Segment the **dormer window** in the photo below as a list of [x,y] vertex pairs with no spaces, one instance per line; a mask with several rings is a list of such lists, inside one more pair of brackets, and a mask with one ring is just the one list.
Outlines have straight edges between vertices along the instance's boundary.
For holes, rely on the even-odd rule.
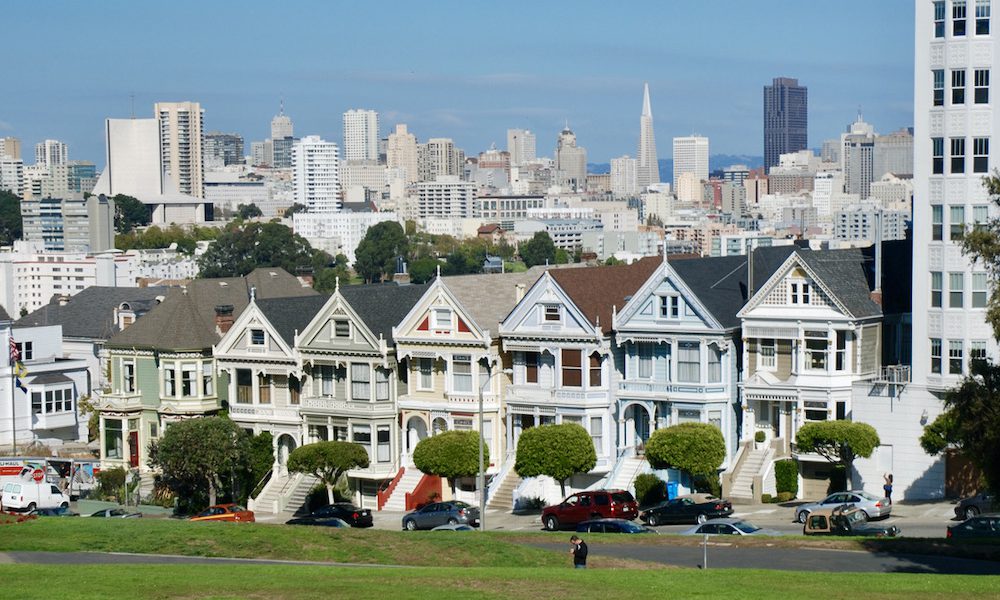
[[677,319],[680,315],[680,298],[676,295],[666,295],[660,297],[660,305],[659,310],[660,318],[671,319]]
[[810,284],[804,281],[790,282],[790,300],[792,305],[810,305],[811,291]]
[[350,322],[346,320],[335,320],[334,323],[334,338],[350,338]]
[[263,329],[250,329],[250,346],[265,346],[265,333]]
[[451,330],[453,326],[453,314],[450,308],[436,308],[432,310],[432,321],[431,325],[434,330]]
[[557,322],[561,321],[561,307],[558,305],[543,305],[544,321],[547,322]]

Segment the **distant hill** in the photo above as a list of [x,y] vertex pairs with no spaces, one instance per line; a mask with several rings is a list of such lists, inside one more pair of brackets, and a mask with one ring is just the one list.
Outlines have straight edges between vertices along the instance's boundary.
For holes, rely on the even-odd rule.
[[[710,171],[720,170],[726,167],[737,164],[743,164],[753,169],[762,167],[765,159],[761,156],[717,154],[709,156],[709,167]],[[660,180],[672,184],[673,168],[673,159],[659,159]],[[610,163],[587,163],[588,173],[603,174],[610,172]]]

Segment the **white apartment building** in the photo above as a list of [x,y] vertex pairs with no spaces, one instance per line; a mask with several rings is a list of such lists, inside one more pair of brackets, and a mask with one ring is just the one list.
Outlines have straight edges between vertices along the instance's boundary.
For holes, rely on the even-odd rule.
[[628,197],[633,196],[638,193],[637,164],[637,160],[626,155],[621,157],[611,159],[610,163],[611,179],[611,187],[612,195],[617,198]]
[[528,218],[529,210],[543,208],[549,204],[544,196],[538,195],[492,195],[476,197],[473,212],[473,217],[485,223],[497,223],[506,231],[512,231],[516,221]]
[[871,183],[869,199],[884,208],[891,208],[902,205],[909,207],[913,196],[913,183],[912,179],[902,179],[888,172],[878,181]]
[[893,472],[896,493],[902,498],[941,498],[946,492],[947,470],[943,458],[926,456],[918,442],[924,428],[942,412],[942,393],[957,384],[969,371],[971,360],[982,357],[999,358],[993,333],[985,319],[989,293],[989,275],[961,253],[960,240],[966,228],[998,215],[981,181],[999,164],[990,151],[991,139],[1000,137],[1000,123],[993,109],[998,97],[989,84],[994,59],[1000,52],[1000,37],[992,21],[990,0],[916,0],[914,82],[914,177],[912,289],[912,380],[890,387],[897,394],[870,395],[871,387],[855,388],[854,419],[872,424],[878,431],[882,445],[871,459],[857,462],[857,477],[865,483],[881,481],[882,473]]
[[387,141],[387,168],[401,172],[406,183],[411,184],[419,180],[419,170],[418,147],[416,138],[413,134],[408,132],[406,124],[397,124],[393,133],[389,134]]
[[684,137],[674,137],[673,142],[673,183],[677,187],[679,178],[682,173],[693,173],[698,181],[709,180],[709,138],[700,136],[688,136]]
[[337,144],[324,141],[320,136],[307,136],[296,142],[292,149],[292,159],[294,202],[304,205],[313,213],[332,213],[340,210],[341,204],[339,197],[339,150]]
[[573,252],[583,246],[583,235],[587,232],[602,231],[602,225],[600,221],[592,219],[540,219],[515,222],[514,234],[518,240],[525,241],[529,240],[538,232],[544,231],[548,233],[556,248],[562,249],[568,252]]
[[217,209],[236,210],[240,204],[247,205],[256,204],[266,218],[281,217],[286,206],[281,206],[271,201],[270,189],[263,178],[249,177],[241,177],[238,173],[220,172],[206,173],[205,190],[205,200],[213,205]]
[[163,166],[176,182],[179,193],[200,198],[204,196],[203,186],[204,172],[202,157],[203,111],[198,102],[161,102],[154,105],[154,112],[159,123],[160,139],[160,148]]
[[349,161],[378,161],[379,123],[378,113],[374,110],[352,109],[343,114],[343,122],[344,148],[343,159]]
[[507,150],[510,155],[510,165],[516,167],[536,160],[536,137],[534,133],[529,130],[523,129],[507,129]]
[[61,165],[65,165],[68,160],[68,148],[66,144],[57,140],[48,139],[36,144],[35,149],[35,164],[47,167]]
[[196,278],[199,271],[197,257],[203,254],[208,244],[200,241],[194,255],[187,255],[177,251],[176,244],[172,244],[169,248],[139,250],[135,249],[126,251],[123,256],[134,261],[129,263],[134,267],[135,278],[150,281],[173,281],[188,280]]
[[872,243],[877,241],[877,230],[881,229],[881,240],[900,240],[905,239],[906,228],[909,218],[909,212],[894,210],[881,210],[869,205],[852,207],[845,210],[838,211],[833,215],[834,237],[839,240],[850,241],[864,241]]
[[426,181],[416,184],[416,202],[412,209],[414,218],[423,218],[444,217],[457,219],[473,217],[476,204],[477,185],[473,183],[461,181],[458,176],[439,176],[433,181]]
[[323,250],[334,256],[341,254],[347,257],[349,264],[353,264],[356,259],[355,251],[370,227],[385,221],[399,221],[396,212],[345,212],[327,214],[297,213],[292,216],[294,232],[303,237],[315,248]]
[[22,194],[24,183],[24,167],[22,159],[18,158],[12,158],[7,155],[0,155],[0,191],[7,191],[19,196]]
[[21,160],[21,142],[18,138],[12,137],[0,137],[0,159],[4,158],[5,156],[16,160]]
[[362,188],[366,191],[375,193],[380,199],[388,184],[388,168],[374,160],[349,160],[341,162],[341,184],[346,196],[354,189]]
[[114,218],[115,210],[114,201],[102,196],[91,195],[88,199],[78,198],[36,198],[22,200],[20,204],[24,240],[40,242],[47,251],[101,252],[114,248]]

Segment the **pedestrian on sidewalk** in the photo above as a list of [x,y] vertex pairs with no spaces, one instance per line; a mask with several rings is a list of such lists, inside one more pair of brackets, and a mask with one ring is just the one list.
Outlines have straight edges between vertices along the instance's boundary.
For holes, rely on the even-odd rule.
[[893,487],[893,476],[890,472],[883,475],[885,483],[883,487],[886,499],[888,500],[890,505],[892,504],[892,498],[891,498]]
[[586,543],[582,539],[575,535],[570,538],[571,546],[570,553],[573,557],[574,568],[579,569],[586,569],[586,564],[588,552],[588,548]]

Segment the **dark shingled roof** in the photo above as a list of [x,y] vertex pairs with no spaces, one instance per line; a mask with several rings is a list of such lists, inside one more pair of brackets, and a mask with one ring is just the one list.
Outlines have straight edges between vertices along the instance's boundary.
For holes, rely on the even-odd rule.
[[397,285],[393,283],[364,285],[342,286],[338,289],[342,296],[374,335],[383,337],[388,343],[392,343],[392,328],[400,323],[428,289],[428,284]]
[[657,256],[643,258],[629,265],[606,266],[572,269],[557,269],[550,272],[551,276],[567,294],[593,325],[599,324],[603,332],[607,334],[611,332],[613,307],[622,308],[630,297],[645,283],[662,262],[662,258]]
[[329,299],[329,295],[318,295],[288,298],[276,298],[256,300],[256,304],[265,317],[285,342],[290,346],[294,344],[294,336],[296,332],[301,332],[322,308]]
[[798,253],[808,267],[814,271],[819,278],[854,318],[861,318],[882,315],[882,307],[871,299],[871,290],[869,282],[869,273],[873,267],[872,259],[868,257],[858,248],[816,252],[800,251]]
[[212,347],[220,338],[215,326],[215,307],[221,305],[233,306],[233,319],[238,318],[249,302],[251,288],[255,289],[255,298],[260,299],[319,295],[311,288],[302,284],[299,279],[280,268],[265,267],[257,269],[245,277],[194,280],[184,289],[171,294],[166,300],[128,328],[112,337],[106,347],[163,349],[170,350],[202,350]]
[[165,287],[154,287],[140,288],[91,286],[68,298],[65,304],[61,304],[58,298],[53,299],[50,303],[14,322],[14,327],[27,327],[61,325],[64,338],[75,338],[105,340],[118,332],[114,317],[115,309],[126,302],[138,317],[150,310],[157,304],[157,297],[164,297],[178,290]]
[[10,321],[11,319],[7,312],[6,311],[3,306],[0,306],[0,321]]

